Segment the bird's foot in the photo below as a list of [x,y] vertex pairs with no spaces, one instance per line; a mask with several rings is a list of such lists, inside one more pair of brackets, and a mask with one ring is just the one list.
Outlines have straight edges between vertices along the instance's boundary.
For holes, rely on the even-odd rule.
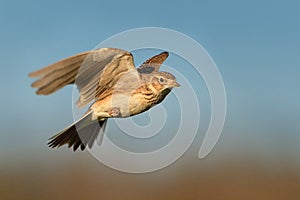
[[110,116],[112,117],[116,117],[120,116],[121,113],[120,112],[119,108],[115,108],[117,107],[114,108],[113,107],[109,113]]

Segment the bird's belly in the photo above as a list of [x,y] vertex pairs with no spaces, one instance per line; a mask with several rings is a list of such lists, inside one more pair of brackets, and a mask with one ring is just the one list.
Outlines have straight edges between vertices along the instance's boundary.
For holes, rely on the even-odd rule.
[[145,111],[149,109],[151,106],[146,99],[143,98],[142,95],[134,95],[132,96],[124,94],[115,94],[103,100],[95,102],[92,108],[94,110],[94,114],[98,117],[111,117],[109,112],[113,109],[118,109],[120,113],[119,117],[127,117],[135,115]]

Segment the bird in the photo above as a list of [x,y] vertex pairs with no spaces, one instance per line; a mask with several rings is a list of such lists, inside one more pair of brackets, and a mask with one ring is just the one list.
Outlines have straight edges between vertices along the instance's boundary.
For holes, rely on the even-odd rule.
[[31,87],[36,88],[36,95],[49,95],[66,86],[72,84],[76,85],[79,92],[79,97],[76,104],[79,108],[88,106],[87,110],[81,118],[49,139],[48,146],[51,148],[59,147],[66,145],[74,151],[80,148],[83,151],[87,147],[92,148],[96,139],[101,144],[108,118],[124,118],[136,115],[146,111],[163,101],[173,88],[180,86],[174,75],[168,72],[159,71],[160,67],[170,54],[165,51],[160,53],[148,59],[137,68],[135,66],[133,56],[130,52],[122,49],[114,48],[100,48],[81,53],[68,57],[36,71],[29,73],[29,77],[38,79],[31,84]]

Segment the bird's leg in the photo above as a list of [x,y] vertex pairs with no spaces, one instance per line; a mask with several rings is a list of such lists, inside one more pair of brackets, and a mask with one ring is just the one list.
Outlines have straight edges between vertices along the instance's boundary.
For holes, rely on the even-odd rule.
[[110,116],[112,117],[116,117],[120,116],[121,112],[120,114],[120,109],[116,107],[115,107],[111,109],[109,113]]

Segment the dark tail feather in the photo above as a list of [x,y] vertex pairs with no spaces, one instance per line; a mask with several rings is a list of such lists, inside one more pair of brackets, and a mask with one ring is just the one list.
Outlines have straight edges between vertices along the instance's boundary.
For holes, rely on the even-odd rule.
[[67,144],[69,148],[72,147],[75,152],[80,146],[80,150],[84,150],[87,145],[90,149],[92,147],[98,135],[102,140],[103,136],[105,127],[107,121],[106,119],[99,121],[96,120],[94,121],[91,120],[91,114],[89,114],[84,117],[77,122],[73,124],[59,133],[50,138],[49,140],[48,146],[52,148],[59,147],[63,145]]

